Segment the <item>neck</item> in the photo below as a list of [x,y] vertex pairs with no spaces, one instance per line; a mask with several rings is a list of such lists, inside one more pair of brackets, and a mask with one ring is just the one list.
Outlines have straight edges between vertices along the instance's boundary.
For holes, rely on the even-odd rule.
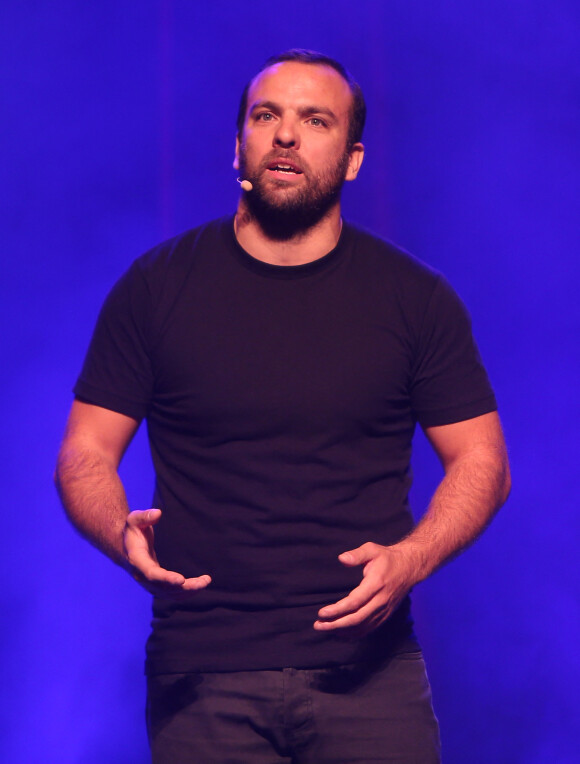
[[255,258],[274,265],[299,265],[313,261],[325,255],[335,247],[340,236],[342,225],[340,213],[340,205],[338,201],[319,222],[310,228],[282,241],[270,237],[264,230],[256,218],[252,216],[246,206],[242,197],[239,203],[234,222],[235,235],[240,245]]

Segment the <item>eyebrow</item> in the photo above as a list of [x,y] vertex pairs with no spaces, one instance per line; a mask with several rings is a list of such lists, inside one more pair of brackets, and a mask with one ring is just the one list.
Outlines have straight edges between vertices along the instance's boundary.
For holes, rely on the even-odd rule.
[[[326,116],[333,121],[337,121],[337,117],[333,111],[327,107],[314,105],[306,105],[298,108],[298,114],[302,117],[309,115],[318,114]],[[258,109],[264,108],[272,111],[278,114],[282,111],[282,107],[275,102],[266,100],[264,101],[257,101],[249,108],[249,114],[253,114]]]
[[279,105],[274,102],[270,101],[257,101],[252,104],[249,110],[249,113],[253,113],[256,109],[265,108],[278,113],[280,109]]

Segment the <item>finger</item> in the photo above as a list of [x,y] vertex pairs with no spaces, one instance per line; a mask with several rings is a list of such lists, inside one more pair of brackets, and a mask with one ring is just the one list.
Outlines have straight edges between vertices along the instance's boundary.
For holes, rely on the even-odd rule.
[[132,528],[145,528],[156,524],[160,519],[162,514],[161,510],[154,508],[144,510],[135,510],[129,513],[126,520],[127,525]]
[[132,562],[132,564],[141,575],[147,581],[151,583],[164,584],[174,587],[182,587],[186,580],[184,576],[178,572],[165,569],[145,555],[136,555]]
[[341,563],[348,566],[358,566],[370,561],[376,556],[377,550],[377,546],[371,542],[366,542],[366,543],[354,549],[343,552],[338,557]]
[[318,611],[318,615],[320,619],[335,619],[344,615],[355,612],[366,605],[378,592],[380,588],[379,580],[375,581],[371,578],[366,578],[354,589],[345,597],[335,603],[325,606]]
[[205,588],[210,584],[212,580],[210,576],[206,574],[198,577],[190,578],[185,579],[182,588],[187,591],[194,591],[199,590]]
[[383,620],[387,617],[386,613],[382,610],[377,609],[380,607],[376,599],[373,599],[363,607],[355,611],[333,620],[318,620],[314,622],[314,629],[320,631],[330,631],[340,629],[351,628],[363,625],[368,626],[368,630],[375,627]]
[[201,589],[207,587],[211,582],[211,577],[207,574],[197,577],[186,578],[181,574],[175,571],[168,570],[164,568],[144,554],[136,556],[132,563],[134,567],[148,582],[158,584],[164,584],[172,587],[176,587],[191,591]]
[[[159,597],[166,597],[176,599],[184,599],[193,592],[204,588],[211,583],[211,579],[209,575],[204,575],[197,577],[186,579],[180,576],[183,583],[179,584],[172,582],[171,578],[163,575],[159,578],[150,579],[146,578],[142,575],[135,575],[136,579],[152,594]],[[170,576],[175,572],[172,571],[163,571]]]

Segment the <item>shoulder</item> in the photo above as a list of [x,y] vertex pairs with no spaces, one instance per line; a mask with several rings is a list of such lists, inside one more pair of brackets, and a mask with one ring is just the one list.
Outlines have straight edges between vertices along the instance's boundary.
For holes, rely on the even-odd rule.
[[155,305],[167,298],[172,299],[199,273],[200,268],[211,269],[219,268],[219,255],[231,246],[230,240],[233,236],[233,216],[227,216],[206,223],[179,234],[153,247],[133,261],[114,286],[112,292],[119,292],[125,295],[132,295],[134,299]]
[[385,275],[398,280],[402,283],[408,283],[414,287],[424,285],[433,289],[442,274],[417,257],[391,241],[380,237],[373,233],[361,227],[350,224],[345,224],[358,266],[365,265],[373,270],[376,275]]
[[434,300],[438,302],[440,297],[454,299],[454,291],[440,272],[403,248],[364,229],[349,224],[345,226],[351,245],[353,272],[360,274],[369,292],[369,296],[375,295],[377,299],[381,297],[395,301],[404,315],[414,314],[418,319],[423,316],[429,304]]
[[155,246],[136,259],[132,265],[132,269],[143,274],[153,274],[157,275],[168,270],[177,271],[181,268],[188,268],[195,259],[208,252],[215,252],[230,246],[233,216],[230,215],[210,221],[194,228],[185,231]]
[[113,314],[131,312],[135,314],[148,315],[150,311],[173,303],[196,275],[200,262],[209,263],[212,268],[219,267],[217,254],[228,246],[228,231],[233,231],[233,215],[211,221],[203,225],[193,228],[157,245],[138,257],[118,279],[109,291],[101,312]]

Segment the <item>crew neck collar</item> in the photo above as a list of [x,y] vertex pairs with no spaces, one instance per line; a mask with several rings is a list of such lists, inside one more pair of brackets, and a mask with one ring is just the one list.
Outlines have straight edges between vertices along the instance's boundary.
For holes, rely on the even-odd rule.
[[336,246],[324,255],[307,263],[296,265],[279,265],[266,262],[252,256],[240,245],[235,235],[234,224],[235,214],[226,219],[226,229],[232,245],[232,251],[238,261],[247,268],[266,277],[288,279],[303,278],[320,272],[330,267],[339,259],[346,248],[350,233],[348,224],[343,220],[340,234]]

